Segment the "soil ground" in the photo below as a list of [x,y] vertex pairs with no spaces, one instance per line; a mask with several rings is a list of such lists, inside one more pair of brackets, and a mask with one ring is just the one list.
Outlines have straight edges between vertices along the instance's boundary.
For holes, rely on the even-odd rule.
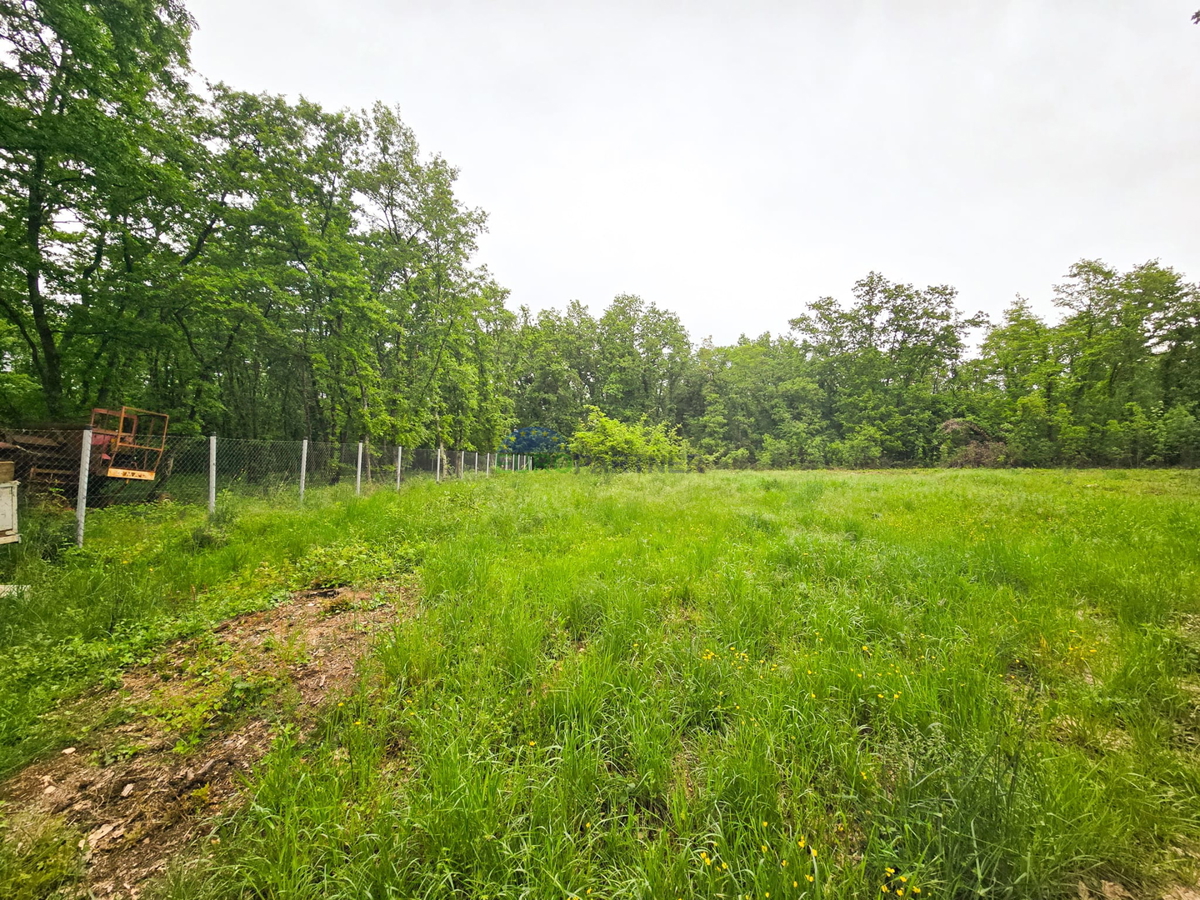
[[49,817],[78,830],[86,868],[81,887],[96,897],[138,897],[146,880],[161,872],[183,849],[203,840],[213,841],[213,817],[235,803],[244,777],[265,754],[285,722],[304,731],[312,726],[318,706],[353,689],[359,660],[378,635],[406,613],[412,602],[404,590],[356,591],[342,588],[298,592],[279,606],[226,621],[209,634],[167,646],[149,664],[126,670],[117,689],[94,692],[74,702],[64,713],[94,721],[85,743],[28,766],[0,787],[0,797],[17,828],[35,829]]

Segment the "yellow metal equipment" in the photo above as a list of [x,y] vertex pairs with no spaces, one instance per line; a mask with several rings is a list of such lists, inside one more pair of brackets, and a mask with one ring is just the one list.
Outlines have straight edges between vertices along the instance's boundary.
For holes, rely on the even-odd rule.
[[126,407],[116,410],[93,409],[91,422],[93,459],[99,456],[103,473],[111,477],[139,480],[154,480],[165,446],[169,417],[164,414]]

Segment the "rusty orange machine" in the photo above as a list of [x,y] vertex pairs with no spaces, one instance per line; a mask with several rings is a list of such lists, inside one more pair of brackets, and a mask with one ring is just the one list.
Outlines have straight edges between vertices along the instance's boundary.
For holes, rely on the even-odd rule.
[[132,480],[154,480],[165,448],[169,415],[128,407],[119,410],[93,409],[91,419],[93,472],[97,469],[110,477]]

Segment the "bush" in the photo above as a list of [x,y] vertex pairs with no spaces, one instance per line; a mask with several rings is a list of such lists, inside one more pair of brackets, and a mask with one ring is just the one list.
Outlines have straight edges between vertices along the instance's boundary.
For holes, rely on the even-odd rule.
[[586,418],[572,438],[570,446],[582,463],[607,471],[643,471],[673,465],[687,466],[688,446],[673,429],[669,430],[664,424],[648,425],[644,419],[635,424],[626,424],[606,416],[598,408],[589,406],[586,410]]

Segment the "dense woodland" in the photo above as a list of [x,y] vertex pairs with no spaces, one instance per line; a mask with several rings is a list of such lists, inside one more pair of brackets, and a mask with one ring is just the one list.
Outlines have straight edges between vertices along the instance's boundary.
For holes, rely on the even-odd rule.
[[192,22],[182,5],[166,0],[88,3],[83,0],[0,1],[0,421],[16,424],[80,421],[92,406],[134,405],[171,413],[177,430],[259,438],[380,439],[491,450],[516,426],[544,426],[570,436],[593,406],[616,420],[677,429],[701,464],[736,467],[916,464],[1007,465],[1191,465],[1200,460],[1200,289],[1157,261],[1122,272],[1092,259],[1073,264],[1052,294],[1061,315],[1046,322],[1019,298],[997,322],[963,314],[952,286],[916,287],[870,273],[843,299],[799,300],[788,331],[720,346],[692,341],[679,317],[635,296],[619,295],[598,318],[577,302],[560,311],[509,311],[507,293],[473,257],[487,216],[454,196],[456,170],[439,156],[423,153],[396,109],[381,103],[366,111],[327,111],[315,104],[202,83],[187,61]]

